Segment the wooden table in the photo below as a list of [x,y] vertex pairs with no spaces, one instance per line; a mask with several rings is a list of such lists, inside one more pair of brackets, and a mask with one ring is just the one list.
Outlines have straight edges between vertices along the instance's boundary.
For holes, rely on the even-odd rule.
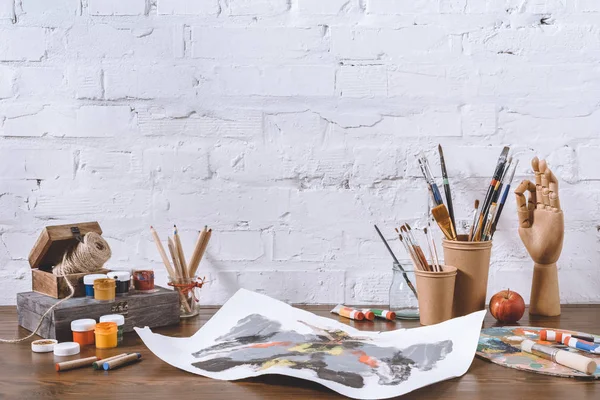
[[[93,348],[83,348],[80,357],[98,356],[105,357],[125,352],[142,352],[144,361],[114,371],[100,372],[87,368],[59,373],[54,370],[54,358],[52,354],[38,354],[30,352],[30,340],[19,344],[0,344],[0,399],[138,399],[149,399],[156,398],[177,400],[184,399],[267,399],[342,398],[338,394],[315,383],[282,376],[269,376],[233,382],[213,380],[188,373],[175,368],[161,361],[146,348],[134,332],[125,334],[124,344],[120,348],[101,351]],[[589,399],[600,399],[600,381],[580,381],[573,379],[552,377],[505,368],[475,357],[468,372],[464,376],[420,389],[404,396],[403,399],[543,399],[553,398],[570,400]],[[592,333],[600,333],[600,305],[563,307],[563,316],[551,318],[531,317],[526,313],[520,325],[538,326],[569,329]],[[162,334],[181,337],[190,336],[213,315],[217,308],[203,308],[199,317],[183,322],[179,325],[154,330]],[[24,336],[29,332],[18,327],[15,307],[0,307],[0,338]],[[401,327],[409,328],[419,326],[414,322],[377,322],[373,324],[357,323],[339,317],[338,319],[359,329],[380,330],[391,330]],[[335,318],[329,311],[331,306],[310,306],[305,308],[320,315]],[[485,327],[494,326],[494,319],[488,314],[485,321]]]

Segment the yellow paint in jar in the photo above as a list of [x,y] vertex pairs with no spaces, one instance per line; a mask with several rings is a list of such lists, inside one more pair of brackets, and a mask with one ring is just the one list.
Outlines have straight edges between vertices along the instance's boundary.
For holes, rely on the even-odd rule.
[[116,293],[116,279],[104,278],[102,279],[96,279],[94,282],[94,296],[95,300],[106,301],[114,301]]
[[102,349],[113,348],[117,347],[117,336],[118,328],[117,323],[113,322],[102,322],[96,324],[95,329],[95,338],[96,348]]

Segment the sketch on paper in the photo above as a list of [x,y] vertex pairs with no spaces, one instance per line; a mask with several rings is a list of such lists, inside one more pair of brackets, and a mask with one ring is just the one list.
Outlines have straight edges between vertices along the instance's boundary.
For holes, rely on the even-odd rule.
[[149,328],[134,328],[147,347],[162,360],[185,371],[219,380],[236,380],[268,374],[279,374],[314,381],[349,397],[360,399],[390,398],[404,394],[424,386],[462,375],[467,371],[474,357],[485,310],[436,325],[412,329],[400,329],[388,332],[361,331],[331,318],[321,317],[260,294],[241,289],[204,325],[190,338],[173,338],[153,333]]
[[192,354],[202,360],[192,364],[196,367],[211,372],[221,372],[238,366],[247,365],[256,370],[266,370],[275,366],[281,366],[292,369],[314,371],[319,378],[339,383],[354,388],[364,388],[364,376],[377,376],[380,385],[397,385],[407,380],[414,368],[424,371],[430,370],[452,350],[452,341],[445,340],[434,343],[412,345],[404,349],[378,346],[369,337],[352,336],[341,330],[330,330],[322,329],[301,321],[313,331],[307,335],[289,330],[283,330],[281,324],[258,314],[252,314],[241,320],[226,334],[216,339],[216,344]]

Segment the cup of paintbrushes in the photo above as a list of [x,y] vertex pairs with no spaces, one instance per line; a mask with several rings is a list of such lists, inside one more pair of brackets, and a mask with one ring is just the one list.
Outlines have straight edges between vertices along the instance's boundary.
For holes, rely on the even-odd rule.
[[189,318],[198,315],[199,311],[199,289],[202,285],[202,281],[199,281],[197,277],[189,278],[180,277],[176,278],[170,278],[169,282],[169,286],[173,287],[179,294],[180,312],[180,318]]
[[443,322],[452,318],[452,311],[457,270],[454,266],[443,265],[442,270],[438,272],[434,272],[432,267],[430,271],[419,270],[415,271],[421,325],[431,325]]
[[443,240],[442,244],[445,262],[457,268],[455,291],[453,310],[453,317],[460,317],[485,308],[490,261],[492,245],[492,241],[482,241],[476,242],[468,241],[468,235],[458,235],[458,240]]

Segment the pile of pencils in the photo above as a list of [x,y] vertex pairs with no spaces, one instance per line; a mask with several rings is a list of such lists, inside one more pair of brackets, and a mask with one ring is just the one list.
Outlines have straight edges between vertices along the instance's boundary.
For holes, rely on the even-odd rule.
[[[192,284],[196,279],[197,270],[205,252],[213,231],[206,226],[200,232],[191,258],[188,265],[186,261],[177,227],[174,224],[173,238],[168,237],[168,247],[173,265],[171,265],[160,239],[155,229],[151,225],[150,230],[168,274],[170,280],[177,288]],[[187,309],[191,309],[192,305],[187,302],[191,301],[183,295],[183,289],[180,293],[182,298],[182,305]]]
[[[505,146],[499,158],[489,187],[480,209],[480,201],[475,199],[475,207],[472,224],[467,239],[469,241],[487,241],[492,239],[497,227],[519,160],[514,161],[509,155],[510,148]],[[422,152],[417,160],[427,183],[430,194],[433,201],[432,215],[445,236],[449,240],[458,240],[451,192],[442,147],[438,146],[446,202],[445,203],[431,171],[427,158]]]

